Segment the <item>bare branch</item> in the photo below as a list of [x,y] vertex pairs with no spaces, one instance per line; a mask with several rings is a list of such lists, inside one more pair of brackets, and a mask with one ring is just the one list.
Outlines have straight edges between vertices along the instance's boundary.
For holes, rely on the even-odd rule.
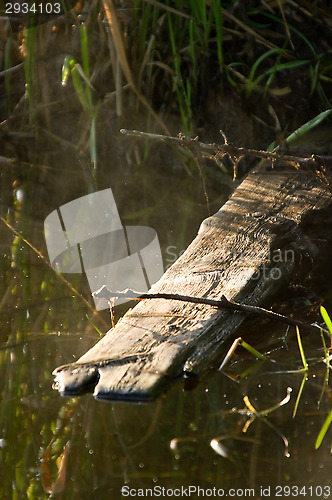
[[[184,147],[192,152],[195,157],[195,150],[199,147],[202,155],[210,157],[212,155],[221,157],[227,155],[231,157],[240,158],[248,155],[264,159],[268,159],[274,162],[277,161],[289,163],[297,167],[302,166],[306,166],[312,168],[320,165],[327,160],[332,160],[332,156],[323,156],[313,155],[309,157],[301,157],[293,155],[289,155],[242,147],[238,147],[231,144],[226,140],[224,145],[212,143],[213,144],[208,144],[200,142],[197,137],[193,139],[186,137],[181,134],[176,137],[150,133],[134,130],[121,129],[120,132],[123,134],[165,141]],[[224,141],[225,137],[223,133]]]
[[199,304],[207,305],[221,309],[235,310],[250,314],[257,314],[280,321],[291,326],[299,326],[307,328],[320,328],[317,324],[308,324],[269,310],[260,307],[243,304],[228,300],[223,294],[219,300],[166,293],[158,293],[154,294],[150,293],[142,293],[129,289],[128,288],[122,291],[117,291],[113,292],[107,289],[107,288],[104,284],[99,290],[93,292],[93,296],[97,298],[106,300],[111,306],[115,298],[125,298],[134,300],[157,299],[176,300]]

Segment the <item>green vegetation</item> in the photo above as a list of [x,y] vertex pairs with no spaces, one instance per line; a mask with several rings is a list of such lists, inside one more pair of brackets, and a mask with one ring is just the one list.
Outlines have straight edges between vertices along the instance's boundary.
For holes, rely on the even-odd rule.
[[[325,355],[325,359],[324,360],[327,366],[326,371],[325,383],[324,384],[327,388],[329,380],[329,371],[331,366],[330,362],[331,360],[331,356],[330,352],[332,347],[332,322],[330,317],[328,313],[322,305],[320,309],[321,314],[330,333],[331,337],[331,345],[329,351],[326,347],[325,341],[323,335],[322,338]],[[332,409],[326,418],[326,419],[317,437],[316,444],[315,442],[316,449],[320,447],[323,440],[331,424],[332,420]],[[331,447],[332,449],[332,442]]]
[[[246,377],[265,362],[276,362],[272,358],[258,351],[239,337],[233,343],[223,361],[219,369],[224,371],[227,364],[231,361],[236,349],[239,345],[246,349],[249,353],[261,361],[250,366],[236,376],[240,380]],[[323,330],[321,330],[321,336],[324,353],[324,357],[320,357],[311,359],[311,363],[315,364],[322,361],[326,364],[326,373],[319,403],[321,403],[321,399],[328,387],[330,368],[332,342],[332,322],[328,313],[322,305],[320,308],[321,315],[328,329],[325,333],[325,336],[329,331],[329,337],[331,342],[331,346],[327,350]],[[305,385],[308,380],[310,367],[304,351],[300,330],[296,326],[296,336],[302,362],[303,368],[295,370],[288,370],[284,373],[291,373],[296,374],[304,372],[301,384],[298,391],[292,414],[294,419],[296,416]],[[283,405],[290,401],[290,395],[292,388],[287,388],[287,397],[283,399],[280,403],[265,410],[257,411],[250,402],[247,395],[243,398],[247,408],[243,410],[236,410],[236,413],[243,414],[250,417],[243,428],[243,432],[246,432],[250,424],[258,417],[265,417]],[[316,449],[320,446],[332,422],[332,409],[328,415],[317,437],[315,445]],[[281,435],[283,441],[284,439],[286,456],[288,456],[288,441],[285,437]],[[280,435],[277,429],[270,423],[269,424],[276,433]]]
[[[251,109],[263,99],[265,108],[277,106],[281,130],[297,128],[315,114],[331,107],[332,64],[331,59],[332,50],[324,33],[329,30],[330,13],[318,7],[315,1],[304,9],[260,4],[259,8],[254,2],[237,3],[212,0],[199,2],[179,0],[160,2],[136,0],[123,10],[112,0],[96,2],[79,2],[76,8],[53,22],[55,27],[64,22],[69,29],[64,37],[64,47],[71,44],[76,54],[68,52],[63,59],[63,82],[67,82],[70,71],[78,98],[83,108],[89,115],[91,122],[95,117],[95,101],[102,103],[109,92],[115,92],[117,115],[124,116],[126,107],[123,88],[127,83],[140,103],[148,112],[146,127],[151,128],[153,118],[167,129],[167,114],[176,112],[181,118],[185,134],[195,134],[201,110],[209,99],[209,95],[214,94],[221,100],[236,94],[247,100],[246,106]],[[48,78],[36,71],[41,44],[49,45],[52,37],[48,22],[43,39],[36,36],[38,27],[24,31],[24,50],[25,80],[28,106],[35,108]],[[18,44],[14,35],[8,35],[4,70],[9,68],[9,46]],[[289,117],[285,116],[285,106],[293,107],[298,115],[297,123],[289,123]],[[300,112],[300,103],[304,98],[312,107],[311,116]],[[266,122],[268,116],[264,109],[255,109],[255,115]],[[6,84],[8,100],[15,107],[7,78]],[[80,40],[80,50],[75,46],[78,36]],[[108,22],[101,23],[102,18]]]
[[83,23],[80,27],[81,49],[81,54],[82,66],[73,57],[69,55],[65,57],[62,69],[62,85],[65,86],[67,84],[70,74],[76,94],[87,116],[87,120],[91,125],[89,137],[90,151],[90,158],[93,166],[92,173],[94,190],[96,189],[97,153],[96,124],[98,109],[98,103],[96,106],[93,102],[92,86],[90,82],[91,77],[90,73],[89,52],[88,40],[86,27]]
[[[329,378],[331,356],[322,333],[323,356],[306,345],[307,337],[289,335],[289,348],[267,353],[269,332],[264,332],[264,344],[251,349],[252,340],[240,344],[250,353],[245,360],[230,365],[231,381],[221,372],[192,394],[175,387],[168,397],[155,404],[128,411],[126,405],[103,405],[85,397],[65,402],[51,389],[53,368],[74,359],[73,354],[90,347],[110,326],[109,313],[91,313],[91,294],[83,275],[70,275],[60,280],[40,256],[47,256],[42,226],[46,216],[59,206],[94,190],[112,186],[122,220],[157,228],[163,249],[171,247],[177,257],[196,233],[202,219],[207,216],[206,199],[193,162],[173,148],[120,136],[120,127],[176,135],[179,131],[207,142],[218,142],[220,128],[232,142],[248,147],[277,148],[331,119],[332,72],[331,15],[320,2],[242,2],[215,0],[116,1],[81,0],[72,11],[28,28],[24,24],[0,18],[0,149],[0,231],[2,250],[0,262],[0,374],[2,379],[0,421],[0,465],[1,493],[4,498],[44,498],[57,491],[66,498],[91,496],[93,490],[98,498],[109,498],[123,482],[140,480],[150,487],[157,478],[179,485],[198,481],[223,487],[243,484],[243,471],[252,455],[251,471],[258,470],[257,485],[266,479],[267,464],[271,465],[271,429],[243,440],[243,418],[255,423],[249,430],[254,433],[263,420],[275,430],[287,426],[287,437],[293,421],[299,426],[290,442],[290,450],[300,434],[299,455],[307,458],[306,469],[314,462],[325,463],[326,434],[331,425]],[[229,194],[232,181],[219,168],[210,166],[200,170],[211,204],[211,212],[218,209]],[[231,464],[207,453],[208,443],[217,436],[231,443]],[[316,412],[315,436],[304,441],[307,408],[319,399],[321,406]],[[290,378],[299,388],[288,405],[285,397]],[[239,408],[245,394],[246,412],[228,410],[235,405]],[[324,309],[320,311],[331,333],[331,321]],[[287,471],[295,485],[299,476],[289,467]],[[168,448],[173,438],[178,445],[173,455]],[[316,438],[316,456],[308,456]],[[284,468],[283,458],[274,471]],[[240,175],[252,166],[248,161]]]

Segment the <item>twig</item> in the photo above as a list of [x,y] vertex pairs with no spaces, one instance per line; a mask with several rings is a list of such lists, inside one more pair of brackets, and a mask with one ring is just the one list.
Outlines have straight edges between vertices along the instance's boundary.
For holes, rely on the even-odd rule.
[[286,162],[298,167],[300,163],[301,165],[310,167],[317,166],[317,162],[323,162],[323,160],[331,160],[332,156],[323,156],[313,155],[310,157],[300,157],[292,155],[287,155],[263,150],[259,150],[242,147],[238,147],[226,141],[224,145],[216,144],[208,144],[200,142],[197,137],[193,139],[186,137],[181,134],[177,137],[150,133],[134,130],[121,129],[120,132],[123,134],[166,141],[182,146],[191,151],[195,157],[195,150],[199,147],[202,155],[205,156],[211,157],[212,153],[214,156],[221,157],[227,155],[231,157],[241,158],[247,155],[269,160],[276,161]]
[[277,320],[292,326],[299,326],[307,328],[316,328],[320,329],[319,325],[305,323],[272,311],[260,307],[243,304],[228,300],[223,294],[219,300],[166,293],[141,293],[130,289],[126,289],[122,291],[111,292],[104,284],[99,290],[93,292],[93,296],[97,298],[106,300],[111,305],[115,297],[116,298],[125,298],[133,300],[158,299],[176,300],[199,304],[207,305],[221,309],[235,310],[250,314],[258,314],[273,319]]

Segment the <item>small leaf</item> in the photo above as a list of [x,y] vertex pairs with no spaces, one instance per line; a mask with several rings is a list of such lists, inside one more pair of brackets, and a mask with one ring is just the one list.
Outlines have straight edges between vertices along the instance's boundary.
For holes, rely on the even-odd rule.
[[82,23],[80,32],[81,38],[81,47],[82,61],[84,73],[88,80],[90,77],[89,56],[87,31],[84,23]]
[[75,63],[75,61],[71,56],[67,55],[64,60],[64,62],[62,68],[62,85],[64,86],[67,84],[71,70],[72,67]]
[[104,334],[95,324],[87,314],[86,313],[86,318],[87,318],[89,322],[97,332],[100,336],[104,336]]

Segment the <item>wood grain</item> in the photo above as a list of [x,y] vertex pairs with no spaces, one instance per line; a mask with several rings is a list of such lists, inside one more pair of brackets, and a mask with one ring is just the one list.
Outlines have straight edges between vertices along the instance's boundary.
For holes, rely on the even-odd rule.
[[[186,250],[151,289],[150,293],[169,293],[217,299],[224,295],[229,300],[252,305],[262,305],[288,282],[295,265],[292,252],[306,252],[313,258],[317,258],[315,244],[301,231],[301,222],[309,212],[330,208],[332,200],[330,191],[314,174],[279,165],[273,167],[265,164],[250,173],[227,202],[217,213],[203,221],[197,236]],[[56,379],[55,387],[64,395],[72,395],[94,390],[94,395],[97,399],[141,401],[152,400],[162,393],[183,373],[192,373],[202,378],[209,367],[221,363],[221,353],[245,318],[243,312],[223,310],[210,306],[162,299],[141,301],[132,309],[95,345],[76,362],[57,368],[54,372]]]

